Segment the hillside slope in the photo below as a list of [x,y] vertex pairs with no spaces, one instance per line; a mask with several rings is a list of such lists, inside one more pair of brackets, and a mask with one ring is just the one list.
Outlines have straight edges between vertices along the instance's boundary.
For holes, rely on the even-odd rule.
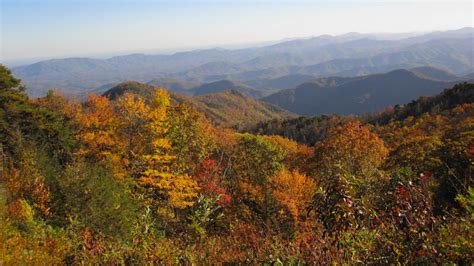
[[423,78],[441,81],[453,81],[457,80],[462,79],[451,72],[446,70],[427,66],[423,66],[425,67],[418,67],[410,69],[410,71]]
[[192,98],[196,104],[198,110],[202,112],[219,126],[229,126],[234,128],[241,129],[251,126],[260,122],[273,119],[294,117],[295,115],[277,106],[254,99],[240,92],[233,90],[215,93],[202,95]]
[[255,98],[259,98],[263,96],[264,92],[260,90],[257,90],[246,85],[228,80],[221,80],[216,82],[206,83],[201,85],[197,87],[191,89],[192,94],[195,96],[212,93],[220,92],[224,91],[231,90],[237,91],[252,97]]
[[445,90],[441,93],[431,97],[421,97],[407,104],[397,105],[394,106],[393,110],[383,112],[379,114],[370,115],[366,118],[367,122],[382,125],[392,121],[400,121],[410,116],[414,117],[418,117],[425,113],[441,113],[447,110],[449,110],[459,105],[467,103],[474,103],[474,82],[472,79],[471,81],[457,84],[450,88]]
[[396,70],[383,74],[379,74],[353,78],[343,78],[321,79],[311,82],[303,84],[294,89],[285,90],[263,98],[262,100],[279,106],[290,111],[303,115],[334,114],[360,114],[373,112],[382,110],[391,105],[406,103],[421,96],[430,96],[440,92],[444,89],[453,85],[453,82],[440,81],[423,78],[410,71],[404,70]]
[[[231,127],[237,129],[241,129],[249,127],[261,122],[267,121],[273,119],[281,119],[295,117],[295,115],[281,108],[268,103],[257,100],[241,92],[234,90],[228,90],[200,95],[195,97],[189,97],[176,93],[171,93],[171,98],[174,103],[185,103],[190,105],[210,119],[216,126],[223,127]],[[104,93],[103,95],[108,97],[113,100],[127,92],[138,95],[146,99],[150,99],[153,96],[154,86],[133,81],[128,81],[117,85]]]
[[192,94],[191,89],[198,86],[198,84],[193,83],[178,79],[168,78],[155,78],[147,83],[147,84],[158,87],[163,87],[172,92],[180,93],[185,95],[189,95]]
[[249,131],[256,134],[271,135],[278,135],[286,137],[302,143],[313,145],[314,143],[323,139],[329,129],[336,127],[345,123],[360,120],[376,125],[383,125],[393,121],[401,121],[410,116],[415,117],[419,117],[425,113],[436,114],[440,114],[448,111],[461,104],[470,104],[474,103],[474,84],[471,80],[471,83],[460,83],[432,97],[421,97],[406,104],[395,105],[393,110],[389,110],[379,113],[369,114],[363,117],[331,115],[325,115],[309,117],[301,117],[283,120],[277,119],[260,123]]
[[130,93],[141,96],[142,97],[146,99],[151,99],[153,96],[154,89],[157,87],[151,85],[145,84],[135,81],[126,81],[122,83],[120,83],[103,93],[103,95],[107,97],[111,100],[115,100],[122,95],[126,93]]

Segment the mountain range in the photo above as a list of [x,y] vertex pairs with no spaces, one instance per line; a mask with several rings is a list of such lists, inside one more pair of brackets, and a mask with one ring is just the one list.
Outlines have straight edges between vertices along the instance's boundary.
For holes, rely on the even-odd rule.
[[429,67],[421,67],[410,70],[399,69],[386,73],[355,77],[336,77],[320,78],[302,84],[293,89],[283,90],[263,98],[262,100],[279,106],[292,112],[302,115],[341,114],[363,114],[383,110],[390,105],[403,104],[422,96],[430,96],[438,93],[460,81],[466,81],[466,78],[460,78],[449,72]]
[[[464,28],[457,30],[421,34],[416,36],[404,35],[350,33],[336,36],[324,35],[311,38],[291,40],[265,46],[231,50],[219,48],[176,53],[171,55],[154,55],[134,54],[103,59],[85,58],[71,58],[48,60],[29,65],[12,68],[14,75],[22,80],[29,89],[30,96],[37,97],[44,95],[50,89],[57,89],[69,94],[84,94],[91,91],[100,91],[127,80],[133,80],[167,87],[173,91],[187,94],[189,89],[224,80],[230,81],[238,86],[238,91],[247,88],[247,93],[255,97],[261,97],[282,89],[290,89],[315,78],[332,76],[351,77],[381,73],[402,68],[409,69],[417,67],[430,66],[447,70],[458,76],[464,76],[474,72],[473,62],[474,58],[474,28]],[[253,90],[263,91],[258,93]]]

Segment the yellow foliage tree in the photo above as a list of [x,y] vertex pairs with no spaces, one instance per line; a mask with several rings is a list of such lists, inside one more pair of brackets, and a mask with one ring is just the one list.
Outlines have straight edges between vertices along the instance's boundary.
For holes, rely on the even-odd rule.
[[130,93],[126,93],[117,100],[117,109],[120,120],[119,133],[124,149],[124,155],[123,162],[131,176],[135,176],[141,172],[142,162],[142,157],[145,152],[147,140],[148,140],[147,131],[147,126],[150,121],[150,107],[146,105],[142,98]]
[[176,175],[171,172],[171,164],[176,157],[170,153],[172,146],[166,137],[169,127],[167,123],[167,110],[170,104],[170,98],[168,93],[163,89],[157,89],[149,111],[149,121],[147,128],[151,141],[151,151],[143,156],[146,166],[146,168],[138,182],[139,184],[152,190],[162,197],[166,198],[170,206],[177,208],[185,208],[194,204],[194,199],[197,195],[198,187],[197,182],[188,175]]

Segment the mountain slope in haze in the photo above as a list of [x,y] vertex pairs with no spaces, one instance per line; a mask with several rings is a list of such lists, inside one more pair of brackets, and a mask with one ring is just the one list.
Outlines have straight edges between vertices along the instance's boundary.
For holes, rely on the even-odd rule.
[[473,50],[474,28],[465,28],[457,31],[438,32],[434,34],[427,34],[413,38],[384,40],[372,35],[354,33],[337,36],[321,36],[313,38],[287,41],[272,45],[233,50],[221,49],[211,49],[177,53],[170,55],[153,55],[135,54],[113,57],[108,59],[72,58],[48,60],[25,66],[17,67],[12,69],[14,75],[22,80],[24,84],[30,88],[28,93],[35,97],[45,95],[48,90],[54,88],[70,93],[83,93],[108,84],[115,84],[128,80],[135,80],[141,82],[148,82],[156,77],[173,78],[201,84],[227,79],[243,82],[260,79],[273,79],[286,75],[300,74],[320,77],[332,75],[347,76],[363,75],[384,72],[399,68],[410,68],[427,65],[450,70],[458,76],[473,72]]
[[451,72],[447,70],[432,67],[426,66],[422,67],[416,67],[409,70],[418,76],[427,79],[429,79],[441,81],[453,81],[462,79],[464,79],[457,76]]
[[474,80],[474,72],[472,73],[467,74],[462,77],[463,80]]
[[[402,68],[408,69],[425,66],[429,66],[447,70],[461,76],[474,71],[473,65],[474,59],[474,54],[473,37],[449,39],[446,38],[431,40],[424,43],[418,43],[412,44],[409,42],[404,46],[396,48],[386,49],[364,54],[355,52],[350,55],[342,55],[342,53],[335,53],[341,56],[337,58],[327,57],[327,60],[316,64],[299,64],[282,66],[279,62],[268,63],[272,67],[264,68],[263,64],[261,69],[253,70],[245,70],[247,67],[241,67],[242,72],[238,73],[230,73],[218,77],[236,80],[249,84],[259,80],[273,79],[280,76],[299,75],[306,75],[318,77],[331,76],[360,76],[386,72]],[[374,40],[364,40],[364,41],[370,52],[373,45]],[[216,77],[210,76],[201,76],[200,79],[211,80]],[[363,40],[350,43],[354,45],[363,41]]]
[[[385,72],[401,68],[412,68],[421,66],[430,65],[443,69],[447,69],[460,75],[473,71],[474,51],[472,45],[474,34],[467,34],[462,38],[446,38],[427,40],[421,43],[406,42],[402,40],[398,41],[384,41],[369,39],[361,39],[343,43],[336,43],[323,46],[311,50],[288,53],[272,54],[257,57],[251,60],[238,64],[220,63],[219,72],[204,71],[198,66],[199,72],[193,69],[173,75],[173,77],[209,82],[221,79],[227,79],[238,80],[245,83],[255,80],[264,79],[271,79],[287,75],[310,75],[319,77],[328,75],[351,76],[365,75]],[[277,74],[269,77],[268,73]]]
[[406,70],[396,70],[383,74],[378,74],[355,78],[333,78],[331,82],[318,80],[303,84],[294,89],[285,90],[266,97],[261,100],[271,103],[298,114],[307,115],[330,114],[363,114],[382,110],[391,105],[406,103],[421,96],[429,96],[440,92],[444,89],[454,84],[451,82],[433,80],[420,77],[414,73]]
[[393,52],[383,53],[371,57],[349,58],[343,58],[331,60],[314,65],[305,66],[297,72],[311,75],[322,76],[333,75],[350,76],[364,75],[385,72],[402,68],[412,68],[422,66],[432,66],[437,68],[446,69],[459,74],[473,72],[474,52],[474,48],[472,45],[474,37],[464,39],[446,39],[434,40],[424,43],[415,44]]
[[200,85],[195,83],[184,81],[184,80],[169,78],[155,78],[147,83],[147,84],[158,87],[163,87],[172,92],[180,93],[185,95],[189,95],[192,94],[191,89]]
[[315,76],[300,74],[289,74],[291,75],[286,75],[275,78],[269,79],[259,79],[245,82],[245,83],[255,87],[261,88],[274,89],[284,89],[293,88],[303,83],[307,82],[316,78]]
[[[222,127],[230,127],[240,129],[249,127],[261,122],[273,119],[280,119],[294,117],[295,115],[279,107],[255,99],[241,92],[234,90],[222,91],[214,93],[205,94],[194,97],[189,97],[176,93],[171,93],[171,98],[174,103],[184,103],[193,106],[197,111],[201,112],[216,125]],[[138,95],[145,99],[152,99],[155,88],[154,86],[133,81],[128,81],[117,85],[104,93],[103,95],[113,100],[125,93],[130,93]]]
[[230,90],[237,91],[248,95],[254,98],[259,98],[264,95],[264,91],[258,90],[255,89],[243,84],[234,82],[229,80],[221,80],[219,81],[203,84],[202,85],[191,89],[192,94],[195,96],[212,93]]

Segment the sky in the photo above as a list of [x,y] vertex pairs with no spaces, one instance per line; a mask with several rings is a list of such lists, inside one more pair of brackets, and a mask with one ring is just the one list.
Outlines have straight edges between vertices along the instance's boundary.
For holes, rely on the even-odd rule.
[[123,53],[141,52],[152,53],[200,48],[234,46],[293,38],[315,36],[323,34],[335,35],[350,32],[374,33],[387,32],[421,32],[454,29],[473,26],[473,5],[472,1],[452,0],[440,1],[418,0],[391,1],[385,0],[316,0],[312,1],[228,0],[211,0],[205,1],[187,0],[0,0],[0,30],[0,62],[40,58],[60,58],[74,56],[102,56]]

